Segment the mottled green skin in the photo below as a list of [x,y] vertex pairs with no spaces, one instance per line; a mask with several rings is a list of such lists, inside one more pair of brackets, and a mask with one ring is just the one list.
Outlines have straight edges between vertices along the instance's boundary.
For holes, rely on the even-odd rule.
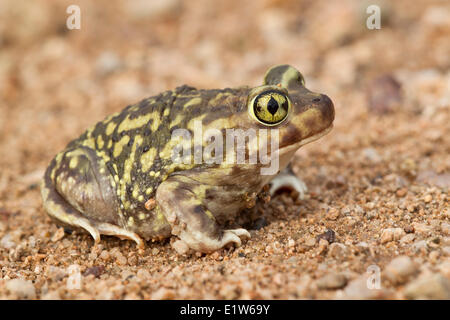
[[[102,151],[109,157],[106,165],[112,175],[118,175],[119,179],[124,179],[124,169],[125,161],[131,157],[133,165],[130,175],[133,179],[126,182],[126,188],[125,199],[133,205],[134,209],[128,210],[130,215],[136,213],[136,209],[140,211],[145,211],[143,202],[132,196],[133,184],[139,185],[139,190],[144,191],[151,187],[153,191],[149,194],[145,194],[146,199],[154,197],[157,187],[167,176],[172,161],[170,157],[163,158],[159,156],[159,152],[164,149],[171,138],[172,131],[179,128],[186,128],[189,121],[203,114],[207,114],[203,121],[205,125],[219,118],[227,118],[245,108],[245,101],[249,92],[249,88],[216,90],[200,90],[187,86],[181,86],[172,91],[167,91],[156,96],[145,99],[134,105],[130,105],[114,116],[96,124],[94,128],[86,131],[77,139],[68,144],[67,149],[75,148],[82,145],[90,138],[95,138],[95,150]],[[127,117],[132,120],[151,113],[156,113],[155,117],[139,127],[118,132],[119,126]],[[151,149],[156,148],[156,156],[148,171],[159,172],[159,176],[157,177],[142,173],[142,166],[139,159]],[[222,104],[226,97],[220,98],[212,104],[209,102],[224,92],[241,103],[233,104]],[[121,139],[126,136],[130,137],[129,141],[123,146],[122,151],[118,156],[114,156],[114,149]],[[136,147],[136,152],[132,152],[134,138],[139,135],[144,139]],[[184,105],[196,98],[200,98],[202,102],[185,108]],[[177,125],[169,127],[179,114],[184,114],[183,119]],[[108,135],[106,129],[110,123],[114,124],[114,131]],[[170,173],[186,169],[183,165],[171,169]],[[105,143],[100,147],[96,140],[100,135]],[[158,120],[159,124],[155,131],[149,127]],[[169,110],[168,114],[164,115],[165,110]],[[209,166],[204,163],[198,166]],[[111,140],[112,144],[107,143]]]
[[[52,218],[65,225],[84,228],[98,241],[100,234],[110,234],[132,239],[139,243],[139,237],[150,239],[164,238],[173,234],[179,236],[192,249],[203,251],[213,251],[231,242],[240,244],[240,238],[250,236],[244,229],[222,230],[219,226],[224,221],[229,220],[248,204],[248,194],[255,195],[272,177],[259,176],[260,165],[218,164],[173,164],[171,152],[173,148],[172,131],[179,128],[193,130],[193,120],[202,121],[203,130],[217,129],[223,132],[227,129],[259,129],[267,127],[250,116],[248,105],[252,96],[266,87],[213,90],[199,90],[185,85],[149,98],[130,106],[98,123],[72,142],[53,159],[46,172],[42,186],[43,205]],[[272,90],[280,90],[289,95],[293,110],[288,120],[278,126],[280,133],[280,147],[287,152],[282,157],[282,167],[286,166],[301,141],[305,141],[327,130],[331,126],[334,116],[333,103],[325,96],[313,93],[304,88],[303,79],[298,71],[288,66],[276,66],[266,74],[265,83]]]

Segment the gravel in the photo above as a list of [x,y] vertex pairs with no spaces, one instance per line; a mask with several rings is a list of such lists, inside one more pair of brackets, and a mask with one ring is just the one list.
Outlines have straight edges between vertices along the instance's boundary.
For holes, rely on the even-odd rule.
[[406,287],[405,292],[405,297],[409,299],[443,299],[447,300],[450,299],[450,280],[446,278],[439,274],[430,274],[412,282]]
[[385,275],[388,279],[394,283],[398,284],[405,283],[409,277],[413,276],[418,270],[418,266],[414,263],[410,257],[406,256],[399,256],[391,261],[386,267],[385,271]]
[[319,289],[339,289],[344,287],[347,283],[347,279],[344,274],[336,273],[332,273],[326,275],[318,280],[316,284]]
[[26,299],[35,299],[36,297],[36,291],[34,286],[32,282],[28,280],[18,279],[7,280],[5,287],[12,294],[17,296],[17,298]]

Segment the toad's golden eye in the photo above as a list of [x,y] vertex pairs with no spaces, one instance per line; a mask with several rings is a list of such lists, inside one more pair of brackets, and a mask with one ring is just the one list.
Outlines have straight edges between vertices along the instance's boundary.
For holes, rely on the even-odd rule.
[[255,97],[253,101],[251,110],[258,121],[266,125],[272,126],[277,125],[284,121],[287,117],[289,113],[290,106],[290,102],[288,97],[283,93],[276,91],[271,90],[263,92]]

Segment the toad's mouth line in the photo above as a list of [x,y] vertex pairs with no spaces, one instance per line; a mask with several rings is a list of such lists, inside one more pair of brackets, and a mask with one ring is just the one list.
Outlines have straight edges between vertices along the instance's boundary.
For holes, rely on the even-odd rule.
[[279,151],[281,154],[285,154],[296,150],[305,145],[317,140],[326,135],[333,129],[333,125],[332,123],[329,127],[322,131],[316,134],[311,136],[304,139],[299,142],[280,148]]

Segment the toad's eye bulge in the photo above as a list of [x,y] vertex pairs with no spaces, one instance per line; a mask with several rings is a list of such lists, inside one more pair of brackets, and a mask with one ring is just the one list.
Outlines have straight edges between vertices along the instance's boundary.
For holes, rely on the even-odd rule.
[[290,103],[286,95],[282,93],[274,91],[267,91],[260,94],[254,99],[253,104],[253,113],[256,119],[260,122],[266,125],[276,125],[282,122],[288,116]]

